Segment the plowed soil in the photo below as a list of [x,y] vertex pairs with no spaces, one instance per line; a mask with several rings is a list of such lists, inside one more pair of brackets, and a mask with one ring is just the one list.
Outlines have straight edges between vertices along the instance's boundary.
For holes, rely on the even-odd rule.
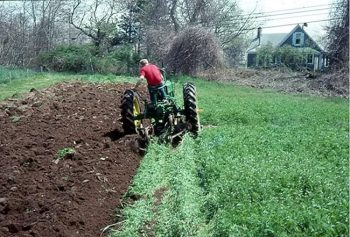
[[[131,85],[101,84],[86,84],[77,82],[68,84],[60,84],[52,88],[41,91],[33,90],[23,99],[11,99],[0,103],[0,236],[65,236],[69,237],[78,236],[100,236],[103,228],[113,223],[115,210],[120,204],[122,195],[126,192],[128,186],[140,162],[140,157],[136,144],[136,136],[123,134],[121,124],[119,120],[120,112],[119,106],[122,94]],[[58,152],[65,148],[72,148],[76,151],[73,156],[59,158]]]

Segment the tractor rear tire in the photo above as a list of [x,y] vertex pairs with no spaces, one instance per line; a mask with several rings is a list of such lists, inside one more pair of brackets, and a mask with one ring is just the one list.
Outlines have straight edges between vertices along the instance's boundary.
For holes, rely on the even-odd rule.
[[200,129],[200,125],[198,113],[198,108],[196,94],[196,87],[191,83],[186,83],[183,88],[184,108],[184,109],[186,120],[189,126],[188,130],[194,135],[197,136]]
[[134,118],[134,99],[136,99],[137,95],[133,90],[126,90],[124,93],[121,103],[121,115],[122,127],[124,131],[125,134],[133,134],[137,133]]

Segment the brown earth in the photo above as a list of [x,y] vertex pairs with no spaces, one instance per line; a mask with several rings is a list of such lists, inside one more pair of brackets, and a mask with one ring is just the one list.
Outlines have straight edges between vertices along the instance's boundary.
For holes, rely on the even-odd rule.
[[[104,227],[114,222],[115,208],[121,204],[121,199],[135,173],[141,159],[136,146],[136,136],[123,134],[119,117],[120,112],[119,105],[122,93],[131,85],[101,84],[100,85],[78,83],[60,84],[52,88],[41,91],[33,90],[22,100],[12,99],[0,103],[0,236],[70,236],[100,236]],[[67,147],[75,149],[75,155],[58,159],[57,152]]]

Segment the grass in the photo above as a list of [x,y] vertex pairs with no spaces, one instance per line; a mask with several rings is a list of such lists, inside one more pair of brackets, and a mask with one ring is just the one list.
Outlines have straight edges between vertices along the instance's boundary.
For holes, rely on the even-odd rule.
[[[348,138],[349,125],[348,102],[342,99],[286,95],[266,90],[257,90],[195,80],[197,87],[202,124],[204,128],[200,136],[196,140],[186,137],[181,145],[175,149],[154,143],[150,147],[126,196],[133,194],[142,198],[123,209],[124,224],[110,236],[308,236],[349,236],[348,155],[349,151]],[[157,190],[165,190],[160,203],[157,197]]]
[[2,68],[0,66],[0,100],[6,99],[10,97],[19,97],[28,92],[33,88],[37,89],[41,89],[49,87],[61,82],[76,81],[86,81],[96,83],[121,82],[134,82],[136,81],[135,77],[116,76],[111,74],[109,75],[93,74],[79,74],[57,73],[40,73],[31,71],[21,70],[13,70]]
[[0,84],[5,84],[14,80],[22,80],[27,78],[35,74],[36,73],[30,70],[24,70],[7,68],[0,66]]

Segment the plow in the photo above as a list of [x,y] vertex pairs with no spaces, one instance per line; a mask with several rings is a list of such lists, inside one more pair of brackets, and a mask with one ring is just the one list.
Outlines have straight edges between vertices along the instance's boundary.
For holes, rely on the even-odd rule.
[[155,103],[149,102],[145,99],[134,89],[129,89],[124,92],[121,105],[121,114],[122,126],[125,134],[139,134],[146,145],[147,145],[152,137],[158,137],[161,142],[170,143],[174,145],[178,144],[181,141],[184,134],[189,132],[192,136],[196,137],[200,130],[200,124],[198,112],[196,89],[195,84],[187,82],[183,86],[183,106],[179,106],[175,97],[175,86],[173,81],[166,78],[164,70],[162,70],[164,85],[163,85],[166,95],[163,99],[157,91],[157,99]]

